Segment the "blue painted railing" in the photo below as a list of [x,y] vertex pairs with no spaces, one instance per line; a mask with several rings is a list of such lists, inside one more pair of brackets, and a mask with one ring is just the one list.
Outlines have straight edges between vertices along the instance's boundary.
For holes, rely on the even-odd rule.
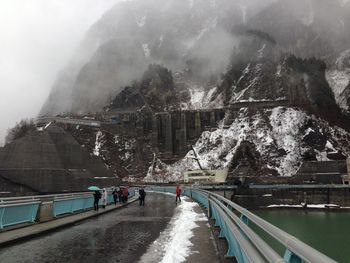
[[[183,194],[192,198],[205,207],[209,217],[215,220],[215,226],[220,227],[220,237],[226,238],[228,245],[227,256],[236,258],[239,263],[275,262],[302,263],[306,262],[315,263],[334,263],[335,261],[294,237],[254,214],[233,202],[221,196],[214,193],[199,189],[189,188],[183,188]],[[261,229],[285,247],[286,251],[283,258],[273,249],[253,230],[247,225],[251,222]],[[166,192],[176,193],[174,187],[153,187],[147,187],[147,191]]]
[[30,198],[23,200],[19,200],[16,198],[11,199],[7,199],[6,202],[3,200],[1,200],[0,205],[0,229],[3,229],[5,227],[28,222],[34,222],[36,217],[40,201],[40,199]]
[[61,196],[56,196],[53,201],[53,213],[54,217],[61,215],[70,213],[74,213],[78,211],[89,209],[93,207],[94,198],[92,197],[91,193],[87,193],[87,194],[74,195],[74,194],[66,196],[65,195]]
[[[0,198],[0,229],[10,226],[26,223],[34,223],[38,215],[39,207],[43,201],[52,203],[52,216],[55,217],[66,214],[70,214],[87,210],[93,208],[94,199],[91,192],[86,192],[82,193],[64,194],[52,195],[48,195],[25,197]],[[108,193],[108,205],[114,202],[111,188],[107,189]],[[129,188],[129,198],[135,196],[135,188]]]
[[[94,199],[91,193],[83,193],[85,194],[80,194],[64,195],[56,196],[54,200],[54,216],[56,217],[60,215],[71,213],[74,213],[78,211],[89,209],[91,209],[93,206]],[[112,189],[107,189],[108,194],[107,203],[108,204],[114,203],[114,201],[112,193]],[[134,188],[130,188],[129,191],[129,198],[133,197],[135,195],[135,191]],[[99,203],[100,205],[101,203],[101,199]]]

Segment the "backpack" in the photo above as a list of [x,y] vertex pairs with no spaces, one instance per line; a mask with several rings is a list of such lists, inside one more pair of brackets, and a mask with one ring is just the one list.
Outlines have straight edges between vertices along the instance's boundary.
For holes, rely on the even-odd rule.
[[101,199],[102,196],[100,192],[99,193],[98,191],[96,195],[97,199]]

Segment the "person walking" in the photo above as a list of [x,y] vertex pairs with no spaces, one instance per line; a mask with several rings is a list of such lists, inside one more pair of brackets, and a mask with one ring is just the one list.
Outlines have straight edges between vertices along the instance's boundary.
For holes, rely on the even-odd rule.
[[139,191],[139,204],[140,206],[144,206],[145,204],[145,199],[146,193],[144,189],[142,188],[140,188]]
[[99,210],[99,201],[101,198],[101,193],[99,191],[95,191],[93,195],[94,197],[94,210],[97,211]]
[[176,202],[177,202],[179,198],[179,202],[181,202],[181,198],[180,198],[182,190],[181,190],[179,186],[177,186],[176,189]]
[[114,202],[115,206],[116,205],[118,200],[118,189],[116,188],[114,188],[112,193]]
[[123,194],[122,189],[123,188],[119,187],[118,196],[119,202],[122,203],[123,201]]
[[108,198],[108,194],[106,189],[104,188],[103,187],[102,200],[102,208],[105,208],[107,206]]
[[123,189],[123,201],[125,204],[128,200],[128,196],[129,194],[128,189],[129,188],[125,187]]

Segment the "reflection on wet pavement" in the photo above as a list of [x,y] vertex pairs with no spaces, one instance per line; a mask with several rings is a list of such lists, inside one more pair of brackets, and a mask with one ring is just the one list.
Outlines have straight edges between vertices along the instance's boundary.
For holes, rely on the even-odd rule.
[[34,239],[20,244],[5,248],[0,250],[0,260],[2,263],[33,262],[53,262],[57,263],[78,262],[101,262],[105,263],[114,262],[136,262],[147,249],[148,245],[152,243],[166,227],[172,216],[175,208],[173,197],[159,194],[148,194],[146,198],[146,207],[139,207],[137,201],[126,207],[90,220],[85,221],[75,226]]

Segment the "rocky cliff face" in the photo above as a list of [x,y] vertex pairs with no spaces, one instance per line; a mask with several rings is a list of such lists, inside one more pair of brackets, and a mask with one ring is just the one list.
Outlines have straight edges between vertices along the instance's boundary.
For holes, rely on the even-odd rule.
[[[194,146],[200,157],[200,162],[204,169],[222,169],[229,168],[230,172],[238,176],[242,168],[245,176],[274,175],[289,176],[295,174],[303,161],[310,160],[327,161],[325,160],[343,159],[350,154],[350,133],[336,127],[330,127],[328,123],[315,117],[310,117],[307,113],[297,109],[280,107],[269,110],[250,111],[246,109],[242,109],[235,120],[229,125],[222,125],[212,132],[204,132]],[[192,159],[193,153],[189,152],[185,158],[171,165],[163,163],[160,159],[156,164],[154,172],[146,177],[146,180],[155,180],[164,179],[172,181],[181,180],[183,170],[199,169],[197,162]]]
[[[135,0],[122,2],[106,13],[89,31],[81,49],[73,59],[69,67],[60,75],[42,111],[41,115],[54,115],[64,112],[81,113],[137,109],[155,113],[170,110],[179,110],[242,107],[238,114],[226,110],[226,119],[217,130],[203,133],[196,145],[208,168],[229,168],[233,172],[245,165],[250,167],[250,171],[257,174],[292,175],[303,161],[345,158],[349,155],[350,59],[350,37],[347,31],[350,25],[350,2],[341,0],[296,0],[235,1],[195,0]],[[106,149],[105,161],[121,174],[127,174],[127,162],[143,164],[137,173],[141,174],[150,164],[154,151],[148,142],[131,149],[126,142],[136,138],[124,138],[117,143],[114,139],[118,134],[104,134]],[[196,164],[186,159],[180,160],[173,165],[165,164],[159,159],[153,164],[155,175],[175,175],[174,179],[179,179],[180,170],[194,168]],[[262,102],[274,102],[266,109],[251,109],[249,105]],[[147,157],[143,158],[137,152],[147,148]],[[124,151],[129,157],[121,162]]]

